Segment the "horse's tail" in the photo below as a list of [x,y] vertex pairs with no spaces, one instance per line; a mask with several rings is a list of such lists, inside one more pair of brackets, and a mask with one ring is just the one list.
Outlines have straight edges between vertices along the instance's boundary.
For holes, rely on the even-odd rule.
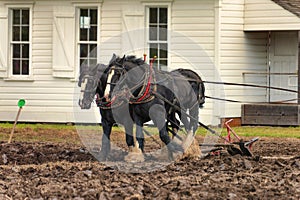
[[205,99],[205,88],[204,83],[200,76],[195,72],[191,70],[190,69],[191,75],[192,76],[187,78],[190,78],[195,79],[196,87],[196,91],[195,89],[196,94],[198,94],[197,100],[198,99],[199,108],[203,108],[204,107]]
[[203,81],[200,79],[198,79],[194,82],[190,82],[191,85],[194,91],[194,92],[197,96],[197,102],[199,106],[199,108],[203,108],[204,107],[205,99],[205,87]]
[[201,80],[198,86],[199,90],[198,93],[199,91],[199,95],[198,99],[199,103],[199,108],[203,108],[205,106],[203,106],[205,102],[205,87],[203,81],[200,79]]

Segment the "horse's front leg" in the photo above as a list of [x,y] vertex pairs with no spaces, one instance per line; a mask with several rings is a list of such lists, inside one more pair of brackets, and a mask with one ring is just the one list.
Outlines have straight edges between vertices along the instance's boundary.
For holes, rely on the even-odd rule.
[[114,125],[106,120],[102,120],[102,125],[103,133],[102,140],[102,144],[99,157],[98,158],[99,161],[106,161],[108,155],[111,149],[110,138],[111,131],[112,129],[112,125]]
[[170,122],[172,129],[173,139],[174,137],[178,132],[178,131],[180,128],[180,121],[176,119],[175,113],[176,115],[175,111],[171,111],[168,116],[168,118],[166,124],[167,129],[168,127],[168,122]]
[[138,146],[137,146],[141,151],[142,152],[144,153],[144,139],[143,128],[143,124],[140,122],[136,124],[136,136],[137,144],[135,144],[135,147],[138,143]]
[[129,148],[129,149],[134,147],[135,143],[134,145],[133,130],[133,123],[130,121],[125,121],[124,124],[125,128],[126,142],[126,143]]
[[137,125],[136,128],[136,133],[137,143],[134,142],[134,139],[132,134],[133,128],[133,124],[129,125],[127,123],[127,126],[125,126],[126,136],[126,141],[129,148],[129,151],[127,156],[125,156],[124,160],[127,162],[142,162],[144,161],[143,148],[144,144],[144,139],[142,135],[142,126]]

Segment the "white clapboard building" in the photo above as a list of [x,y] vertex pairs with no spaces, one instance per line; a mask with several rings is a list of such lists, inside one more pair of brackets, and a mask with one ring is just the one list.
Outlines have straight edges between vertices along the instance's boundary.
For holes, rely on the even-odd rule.
[[[181,67],[195,70],[206,81],[228,82],[280,87],[298,91],[298,71],[300,16],[300,5],[299,0],[134,0],[15,0],[0,0],[0,121],[13,121],[16,115],[18,99],[23,98],[27,101],[19,121],[34,122],[76,122],[76,115],[86,116],[86,122],[94,122],[95,117],[89,118],[88,112],[79,110],[77,103],[78,93],[77,83],[80,64],[86,59],[89,64],[100,63],[107,64],[113,53],[121,56],[125,54],[134,54],[141,58],[145,52],[149,57],[158,55],[157,66],[165,70],[170,70]],[[209,124],[218,124],[221,118],[235,118],[246,117],[244,121],[247,124],[260,123],[260,120],[248,118],[253,109],[258,116],[268,112],[268,103],[294,99],[281,106],[298,110],[298,93],[287,92],[262,88],[241,87],[229,85],[217,85],[206,83],[207,96],[243,101],[264,103],[265,112],[260,113],[255,106],[260,103],[249,104],[254,108],[245,107],[241,103],[225,102],[208,99],[200,115],[202,121]],[[101,121],[96,105],[92,109],[95,113],[96,121]],[[96,52],[89,54],[95,47],[98,47]],[[298,123],[298,117],[292,119]]]

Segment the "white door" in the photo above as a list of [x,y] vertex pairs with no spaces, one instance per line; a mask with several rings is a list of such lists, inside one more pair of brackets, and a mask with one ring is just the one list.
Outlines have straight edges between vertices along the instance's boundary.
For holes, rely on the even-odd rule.
[[[289,32],[273,32],[271,37],[270,58],[270,86],[284,88],[298,91],[298,78],[297,74],[298,66],[298,32],[294,31]],[[288,100],[295,99],[294,101],[289,101],[289,103],[296,103],[297,93],[294,93],[277,90],[270,90],[269,94],[271,102],[278,101],[284,101]]]

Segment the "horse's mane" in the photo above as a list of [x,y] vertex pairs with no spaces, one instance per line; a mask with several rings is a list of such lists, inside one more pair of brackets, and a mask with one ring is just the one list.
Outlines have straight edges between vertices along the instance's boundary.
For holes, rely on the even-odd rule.
[[141,58],[137,58],[137,57],[133,55],[129,55],[125,57],[125,62],[130,62],[137,65],[141,65],[145,64],[145,61]]

